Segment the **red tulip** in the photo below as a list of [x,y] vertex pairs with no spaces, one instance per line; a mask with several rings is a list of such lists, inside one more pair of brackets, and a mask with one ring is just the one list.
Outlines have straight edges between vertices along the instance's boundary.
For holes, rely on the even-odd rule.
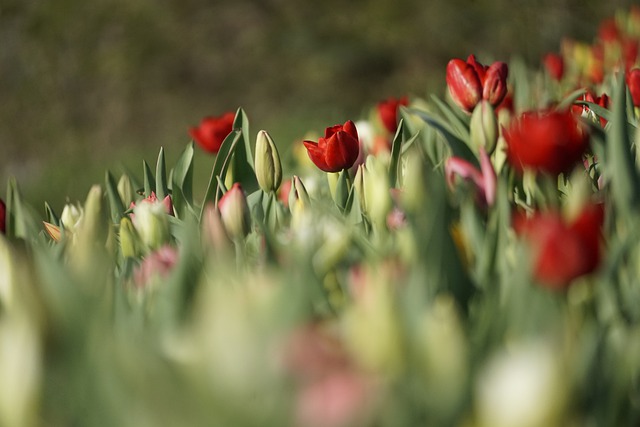
[[627,73],[626,78],[626,82],[629,88],[632,98],[634,106],[640,107],[640,68],[634,68]]
[[508,129],[504,130],[504,136],[507,143],[507,157],[511,165],[517,170],[521,171],[525,167],[555,175],[569,171],[581,158],[588,145],[589,138],[586,130],[571,111],[560,112],[554,111],[550,112],[531,112],[521,115],[518,120],[513,121]]
[[453,59],[448,62],[446,73],[446,81],[451,96],[454,101],[459,107],[468,112],[472,112],[479,101],[483,99],[489,101],[494,108],[503,100],[507,92],[506,81],[508,74],[508,68],[506,64],[502,62],[494,62],[491,66],[487,67],[478,62],[474,55],[470,55],[466,62],[460,59]]
[[404,96],[398,99],[390,98],[384,101],[379,102],[377,105],[378,114],[384,126],[388,131],[390,133],[395,134],[398,125],[397,122],[398,121],[397,116],[398,110],[400,106],[408,106],[408,98]]
[[562,56],[554,53],[547,53],[543,59],[543,63],[548,73],[554,80],[558,81],[562,80],[564,73],[564,61]]
[[555,289],[562,289],[569,285],[573,279],[592,272],[598,267],[601,257],[600,243],[604,212],[602,205],[590,204],[585,207],[576,219],[568,223],[556,212],[538,213],[529,219],[519,215],[514,221],[514,228],[517,233],[522,236],[531,244],[534,254],[534,274],[537,280],[545,286]]
[[1,198],[0,201],[0,233],[5,234],[6,232],[6,206],[3,200]]
[[201,122],[199,127],[190,127],[189,132],[190,136],[206,151],[215,155],[219,150],[225,138],[232,132],[235,116],[235,112],[228,112],[218,117],[205,117]]
[[317,167],[326,172],[337,172],[352,167],[359,155],[359,140],[355,124],[349,120],[343,125],[337,125],[326,128],[324,138],[320,137],[318,142],[308,141],[303,142],[310,158]]

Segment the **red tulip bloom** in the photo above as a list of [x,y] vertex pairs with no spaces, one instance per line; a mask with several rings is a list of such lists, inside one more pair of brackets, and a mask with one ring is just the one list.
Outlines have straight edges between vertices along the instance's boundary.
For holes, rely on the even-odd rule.
[[635,107],[640,107],[640,68],[634,68],[627,73],[626,78],[626,82],[629,88],[632,97],[633,103]]
[[504,129],[504,136],[507,143],[507,157],[511,165],[517,170],[521,171],[525,167],[555,175],[568,171],[581,159],[582,155],[588,146],[589,138],[586,130],[571,111],[562,112],[553,111],[539,113],[533,112],[525,113],[516,120],[512,122],[508,129]]
[[218,117],[205,117],[201,122],[199,127],[190,127],[189,132],[190,136],[206,151],[215,155],[219,150],[225,138],[232,132],[235,116],[235,112],[228,112]]
[[564,61],[562,56],[554,53],[547,53],[543,59],[543,63],[548,73],[554,80],[559,81],[563,79],[564,73]]
[[480,100],[488,100],[491,105],[495,107],[502,101],[507,92],[506,80],[508,75],[508,66],[503,62],[495,62],[489,67],[483,65],[477,61],[474,55],[470,55],[466,62],[460,59],[453,59],[448,62],[446,73],[446,81],[451,96],[454,101],[459,107],[468,112],[472,112],[475,107]]
[[569,285],[573,279],[592,272],[598,267],[601,257],[600,243],[604,212],[602,205],[590,204],[585,207],[576,219],[568,223],[556,212],[538,213],[529,219],[519,215],[514,221],[514,230],[530,243],[534,254],[534,274],[537,280],[545,286],[555,289],[562,289]]
[[400,106],[408,106],[408,98],[404,96],[398,99],[390,98],[377,104],[377,108],[378,114],[384,126],[388,131],[390,133],[395,134],[398,125],[397,122],[398,110]]
[[0,233],[5,234],[6,232],[6,206],[3,200],[1,198],[0,201]]
[[318,142],[308,141],[303,142],[310,158],[317,167],[326,172],[338,172],[344,169],[348,169],[354,164],[358,157],[360,148],[359,140],[355,124],[349,120],[343,125],[337,125],[326,128],[324,138],[320,137]]

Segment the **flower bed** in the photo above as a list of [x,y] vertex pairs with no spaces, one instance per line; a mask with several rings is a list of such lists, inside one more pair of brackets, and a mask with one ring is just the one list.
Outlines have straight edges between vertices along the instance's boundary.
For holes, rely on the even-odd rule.
[[[541,70],[529,69],[516,60],[483,65],[475,56],[451,61],[446,70],[447,96],[391,98],[374,106],[369,119],[328,126],[323,135],[294,144],[290,163],[282,164],[277,142],[265,130],[252,137],[244,110],[206,118],[189,132],[194,139],[170,168],[161,148],[155,168],[145,163],[141,174],[105,175],[104,184],[92,186],[84,203],[68,204],[59,215],[46,205],[43,219],[21,198],[17,183],[10,180],[0,218],[0,425],[231,425],[366,426],[430,425],[493,426],[636,425],[640,422],[640,159],[635,144],[640,136],[639,8],[604,22],[593,45],[565,40],[560,53],[546,55]],[[203,197],[193,194],[193,157],[210,155],[213,163],[209,185]]]

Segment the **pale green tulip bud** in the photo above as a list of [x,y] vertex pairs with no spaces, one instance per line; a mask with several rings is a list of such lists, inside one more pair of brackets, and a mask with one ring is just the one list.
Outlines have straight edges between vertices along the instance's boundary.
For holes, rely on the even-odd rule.
[[470,124],[470,132],[471,144],[475,151],[478,151],[480,147],[484,147],[489,156],[495,149],[498,137],[498,126],[495,112],[487,100],[479,102],[473,111]]
[[354,180],[354,184],[357,198],[362,212],[367,213],[367,206],[365,194],[365,178],[366,172],[364,164],[360,164],[357,169],[356,174]]
[[380,160],[373,156],[369,156],[366,163],[366,167],[364,173],[364,196],[366,201],[367,213],[372,223],[380,227],[385,225],[387,216],[392,207],[392,202],[388,177],[386,166]]
[[147,249],[157,249],[170,239],[168,216],[164,204],[159,202],[150,202],[142,201],[135,206],[133,212],[134,215],[133,222],[143,244]]
[[79,226],[81,222],[83,215],[83,210],[81,206],[72,204],[66,204],[63,209],[60,220],[65,230],[69,231],[73,233]]
[[120,234],[119,238],[121,251],[124,257],[135,257],[139,255],[141,251],[140,252],[141,241],[131,221],[128,217],[123,217],[120,222]]
[[255,171],[259,186],[265,192],[275,192],[281,184],[282,178],[282,168],[280,158],[275,144],[272,138],[265,130],[258,132],[255,150]]
[[220,200],[218,204],[222,220],[228,235],[234,239],[242,238],[250,232],[251,220],[248,206],[244,192],[240,183],[235,183],[224,195]]
[[306,188],[301,179],[297,176],[292,177],[292,184],[289,196],[288,202],[291,213],[294,214],[297,209],[301,209],[310,205],[310,198]]
[[215,207],[213,203],[208,203],[205,207],[202,218],[202,234],[203,242],[207,247],[211,247],[218,253],[225,251],[232,247],[231,242],[228,237],[219,212]]
[[12,250],[4,235],[0,234],[0,313],[10,306],[13,299],[15,278],[14,270],[15,268],[14,258],[12,254]]
[[124,206],[128,206],[134,199],[134,192],[132,184],[130,179],[127,174],[123,174],[120,178],[117,186],[117,190],[120,197],[124,205]]
[[401,199],[404,210],[411,213],[419,212],[427,201],[427,189],[425,183],[425,172],[419,155],[410,155],[406,157],[406,165],[403,171],[403,175],[404,191]]

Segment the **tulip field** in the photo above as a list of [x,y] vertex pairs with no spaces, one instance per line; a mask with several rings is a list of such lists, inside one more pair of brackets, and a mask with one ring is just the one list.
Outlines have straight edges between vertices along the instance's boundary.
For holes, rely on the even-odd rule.
[[[640,426],[640,150],[640,8],[634,7],[602,21],[594,41],[565,40],[535,67],[517,58],[488,59],[470,52],[466,58],[452,58],[443,72],[440,93],[401,94],[367,107],[368,114],[325,125],[294,142],[275,140],[269,131],[250,128],[249,105],[197,119],[184,135],[192,137],[175,163],[167,162],[162,147],[155,162],[121,174],[105,169],[104,181],[93,185],[83,201],[69,201],[59,213],[48,204],[33,207],[21,194],[19,181],[9,179],[0,210],[0,426],[298,426],[302,427],[391,426],[529,427],[542,426]],[[212,171],[205,192],[194,190],[194,158],[207,158]]]

